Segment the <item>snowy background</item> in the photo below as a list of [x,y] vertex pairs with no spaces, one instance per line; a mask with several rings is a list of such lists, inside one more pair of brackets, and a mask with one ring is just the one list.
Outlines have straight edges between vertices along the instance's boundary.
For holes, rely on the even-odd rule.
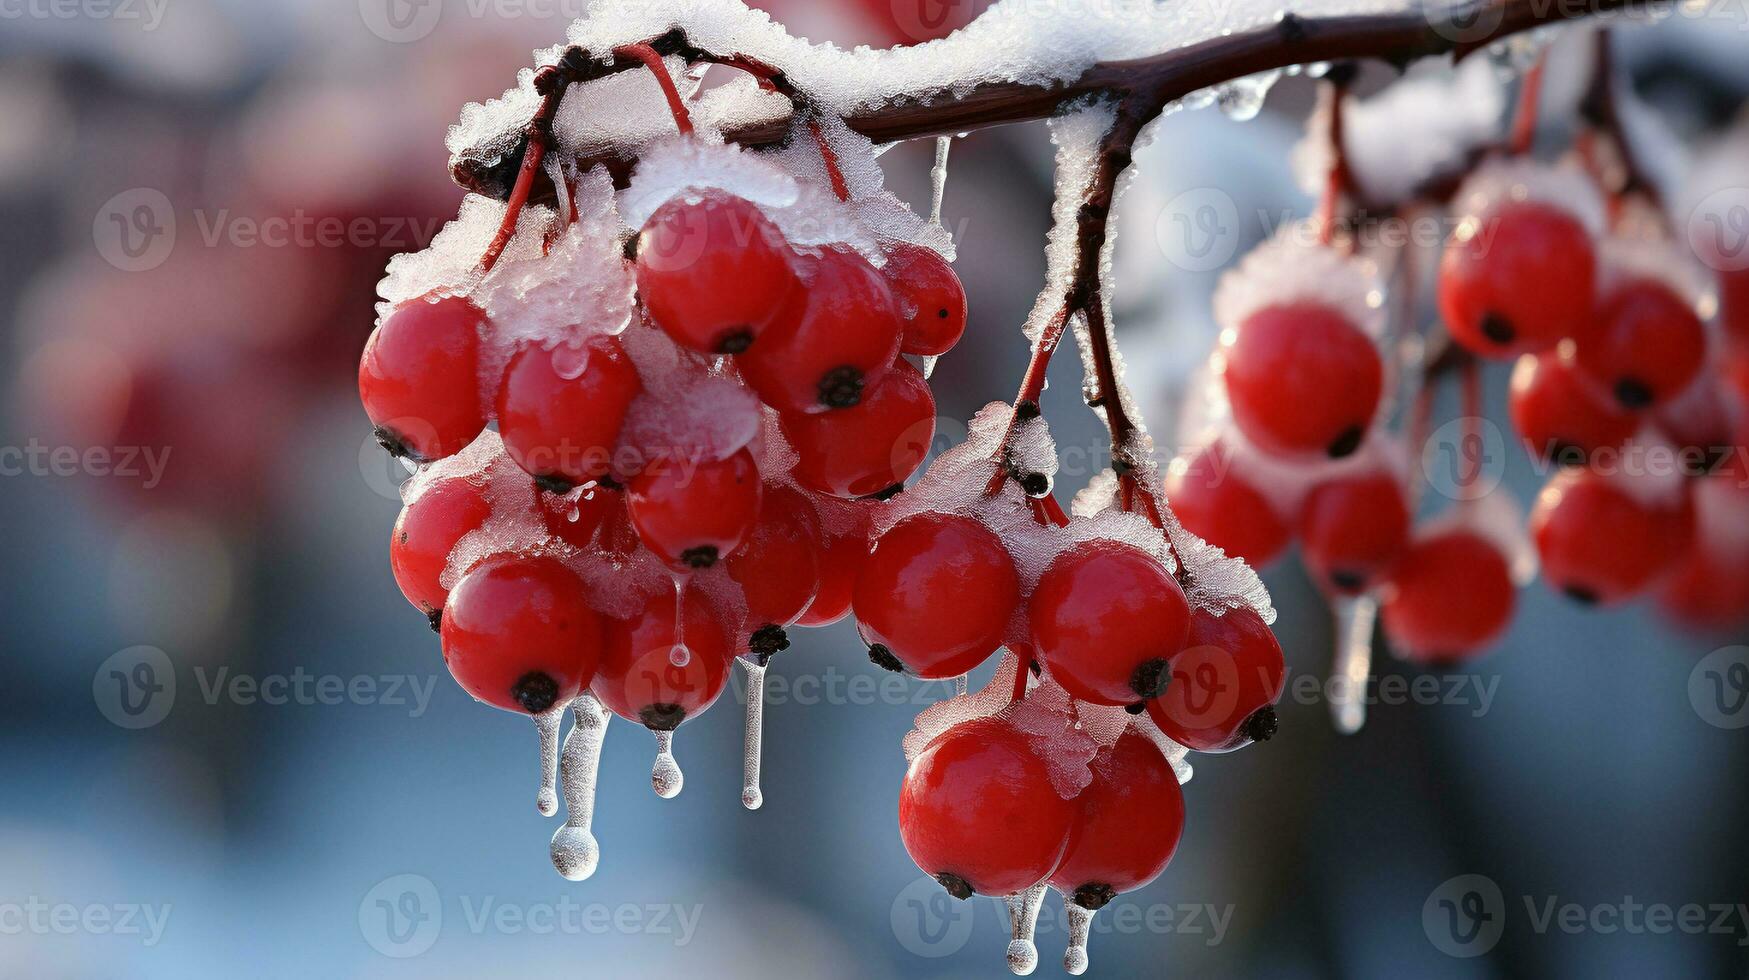
[[[0,441],[0,543],[0,976],[840,975],[1001,976],[1006,919],[989,899],[949,907],[903,854],[894,815],[909,720],[942,690],[898,684],[867,663],[848,625],[807,636],[773,666],[762,812],[739,808],[740,716],[729,698],[680,737],[688,789],[666,804],[648,792],[649,738],[610,728],[595,827],[604,859],[591,882],[566,884],[547,865],[548,823],[534,813],[535,737],[526,722],[473,705],[442,670],[434,637],[394,588],[386,558],[395,471],[370,442],[352,380],[386,257],[424,244],[461,198],[446,177],[443,135],[465,101],[497,95],[579,6],[566,0],[21,0],[0,5]],[[1095,976],[1743,976],[1749,919],[1734,911],[1720,931],[1651,933],[1636,906],[1711,906],[1749,900],[1749,741],[1692,706],[1689,680],[1700,658],[1745,637],[1680,635],[1640,610],[1587,614],[1533,587],[1504,647],[1457,678],[1436,682],[1385,659],[1394,684],[1359,737],[1335,737],[1317,686],[1329,658],[1328,617],[1292,561],[1268,573],[1291,669],[1280,737],[1266,746],[1197,764],[1180,855],[1161,881],[1100,914],[1091,950]],[[1314,88],[1292,78],[1245,124],[1208,109],[1168,119],[1124,212],[1119,330],[1134,384],[1163,443],[1187,375],[1214,342],[1209,300],[1223,255],[1240,256],[1288,212],[1308,209],[1288,161]],[[1012,390],[1026,359],[1019,331],[1043,272],[1051,154],[1042,126],[987,132],[958,144],[945,208],[973,305],[971,335],[935,375],[942,415],[959,419]],[[1749,7],[1716,4],[1711,14],[1625,32],[1636,87],[1673,131],[1694,135],[1729,120],[1749,91]],[[905,0],[772,0],[778,18],[814,38],[885,44],[916,39],[934,22]],[[1104,452],[1095,419],[1079,406],[1076,358],[1060,358],[1045,407],[1065,455],[1061,489],[1073,491]],[[1461,900],[1478,874],[1496,887],[1498,943],[1458,943],[1437,928],[1442,900]],[[929,146],[885,156],[891,187],[926,202]],[[1055,973],[1065,928],[1054,901],[1039,922],[1040,976]],[[1219,234],[1193,248],[1173,237],[1208,204]],[[1584,910],[1580,928],[1538,927],[1551,902]],[[1509,482],[1528,499],[1535,475],[1515,457]],[[140,450],[104,461],[76,452],[96,444]]]

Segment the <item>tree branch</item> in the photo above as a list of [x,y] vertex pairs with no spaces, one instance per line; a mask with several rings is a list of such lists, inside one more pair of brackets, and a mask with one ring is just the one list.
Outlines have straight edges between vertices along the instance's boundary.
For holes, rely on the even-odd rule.
[[[1614,11],[1648,7],[1658,0],[1472,0],[1436,10],[1412,9],[1392,14],[1318,17],[1288,14],[1267,27],[1213,38],[1149,58],[1096,64],[1072,83],[1043,85],[1009,81],[988,82],[958,94],[949,89],[925,89],[846,116],[845,124],[877,144],[967,132],[993,126],[1049,118],[1069,103],[1095,95],[1139,96],[1160,107],[1198,90],[1259,72],[1316,62],[1371,58],[1404,65],[1418,58],[1454,51],[1460,57],[1500,39],[1541,25]],[[502,200],[508,197],[523,156],[520,150],[489,164],[464,154],[452,163],[453,178],[467,190]],[[729,140],[751,147],[783,142],[793,129],[790,114],[728,123],[723,132]],[[702,63],[735,63],[735,54],[706,52],[690,44],[680,31],[649,41],[659,51]],[[622,172],[629,161],[626,149],[611,144],[612,134],[603,134],[603,141],[577,161],[585,168],[602,163]],[[550,201],[555,193],[543,179],[534,190],[534,201]],[[635,61],[595,69],[592,77],[640,66]]]

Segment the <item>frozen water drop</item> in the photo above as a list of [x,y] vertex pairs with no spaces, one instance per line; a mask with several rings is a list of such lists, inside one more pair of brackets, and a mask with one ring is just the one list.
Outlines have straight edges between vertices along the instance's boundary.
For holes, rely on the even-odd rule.
[[533,716],[539,737],[541,760],[541,784],[537,796],[537,809],[544,817],[556,814],[558,804],[557,779],[559,767],[559,750],[558,739],[559,731],[567,704],[558,704],[546,711]]
[[940,356],[925,356],[921,358],[921,369],[925,380],[931,379],[934,371],[940,359]]
[[579,521],[581,517],[581,512],[579,504],[573,503],[566,513],[566,520],[570,523],[575,523]]
[[590,356],[590,351],[587,345],[572,343],[561,343],[552,350],[551,361],[555,373],[563,380],[575,380],[581,376],[587,368]]
[[1091,925],[1095,912],[1079,905],[1065,897],[1065,907],[1069,931],[1069,941],[1064,958],[1064,968],[1069,974],[1078,976],[1085,973],[1089,965],[1088,950],[1088,942]]
[[572,705],[575,721],[565,740],[563,754],[559,764],[559,774],[567,811],[566,823],[553,836],[550,853],[555,869],[568,880],[579,881],[589,878],[595,872],[599,859],[599,847],[590,830],[601,750],[609,717],[592,694],[584,693]]
[[1236,121],[1248,121],[1256,117],[1264,106],[1268,92],[1280,75],[1280,71],[1270,71],[1229,82],[1218,89],[1215,98],[1216,103],[1227,117]]
[[658,753],[652,768],[651,780],[653,789],[660,798],[672,799],[678,796],[683,788],[683,774],[672,752],[673,731],[661,731],[655,733]]
[[1041,883],[1023,892],[1008,896],[1004,900],[1008,908],[1013,929],[1011,941],[1008,946],[1006,956],[1011,973],[1022,976],[1029,975],[1037,968],[1038,957],[1034,936],[1041,904],[1047,886]]
[[692,655],[690,649],[683,644],[676,644],[670,649],[669,660],[670,664],[677,668],[683,668],[689,665]]
[[966,695],[968,690],[968,683],[969,675],[963,674],[955,678],[955,696],[962,697]]
[[1373,651],[1373,636],[1378,610],[1377,600],[1369,596],[1336,600],[1333,611],[1336,627],[1336,652],[1330,687],[1330,704],[1333,721],[1340,733],[1355,734],[1364,726],[1366,718],[1366,688],[1371,675]]
[[760,784],[762,751],[763,714],[767,666],[746,658],[739,658],[740,665],[747,671],[746,714],[744,736],[743,783],[742,801],[745,808],[755,811],[762,806],[763,800]]
[[942,226],[942,209],[948,175],[948,160],[953,141],[951,137],[938,137],[936,144],[935,162],[931,172],[932,190],[931,225]]

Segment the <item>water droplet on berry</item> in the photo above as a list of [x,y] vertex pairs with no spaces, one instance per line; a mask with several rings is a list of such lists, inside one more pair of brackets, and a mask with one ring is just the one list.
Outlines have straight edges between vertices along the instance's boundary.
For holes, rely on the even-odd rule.
[[673,731],[659,731],[654,733],[658,750],[658,754],[653,765],[651,777],[652,787],[658,796],[664,799],[672,799],[678,796],[683,788],[683,774],[672,752]]
[[551,361],[554,372],[562,379],[570,381],[580,378],[588,367],[591,352],[588,346],[584,344],[561,343],[552,350]]

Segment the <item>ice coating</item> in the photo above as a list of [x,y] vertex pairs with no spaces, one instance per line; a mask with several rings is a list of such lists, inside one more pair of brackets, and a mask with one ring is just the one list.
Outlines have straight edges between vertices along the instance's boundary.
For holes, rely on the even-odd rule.
[[541,763],[541,782],[537,797],[537,811],[544,816],[552,816],[557,812],[558,798],[557,782],[559,763],[559,732],[568,703],[559,703],[546,711],[533,716],[539,739]]
[[1012,927],[1012,938],[1006,952],[1007,963],[1012,974],[1022,976],[1029,975],[1037,968],[1038,956],[1034,938],[1038,917],[1047,885],[1041,883],[1025,891],[1005,898]]
[[1174,519],[1168,521],[1166,531],[1177,553],[1182,559],[1188,583],[1185,589],[1186,597],[1194,607],[1220,614],[1248,606],[1258,614],[1266,625],[1273,625],[1277,616],[1266,588],[1254,570],[1240,559],[1228,557],[1222,549],[1212,545],[1185,529]]
[[1074,276],[1079,256],[1078,217],[1085,190],[1091,185],[1099,160],[1099,144],[1117,117],[1109,101],[1096,101],[1053,118],[1049,125],[1051,139],[1056,148],[1055,187],[1051,229],[1046,246],[1046,284],[1025,325],[1026,335],[1036,343],[1053,317],[1060,311],[1067,286]]
[[1237,267],[1222,276],[1214,297],[1215,318],[1224,331],[1234,331],[1253,314],[1267,307],[1299,302],[1318,303],[1339,312],[1375,341],[1384,339],[1386,329],[1385,290],[1376,265],[1370,258],[1345,255],[1341,251],[1320,245],[1315,234],[1304,224],[1289,224],[1278,231],[1274,237],[1248,254]]
[[1064,959],[1064,969],[1068,974],[1078,976],[1084,974],[1089,966],[1088,941],[1095,912],[1077,904],[1064,895],[1065,911],[1068,922],[1068,942]]
[[1356,734],[1365,725],[1367,685],[1372,673],[1373,637],[1379,609],[1378,601],[1373,596],[1337,597],[1331,605],[1335,626],[1335,654],[1331,674],[1330,709],[1334,725],[1341,734]]
[[610,715],[589,692],[585,692],[571,705],[575,721],[566,738],[558,769],[567,813],[566,822],[553,836],[550,852],[555,869],[569,881],[582,881],[592,876],[599,862],[599,847],[590,830],[593,814],[601,751]]
[[758,399],[747,387],[729,379],[698,371],[674,376],[670,382],[637,397],[629,409],[621,436],[622,445],[638,450],[640,460],[674,460],[680,465],[720,461],[753,444],[762,432],[762,416]]
[[[465,196],[456,218],[445,225],[424,250],[399,254],[390,259],[385,277],[379,284],[379,318],[386,316],[397,304],[426,295],[466,295],[483,284],[477,270],[479,260],[498,231],[506,210],[504,203],[473,194]],[[499,264],[512,264],[541,255],[543,238],[557,220],[557,211],[542,207],[526,208]]]
[[[695,46],[721,56],[741,54],[773,66],[826,113],[841,116],[903,98],[963,94],[980,85],[1006,81],[1039,86],[1071,82],[1096,63],[1157,55],[1222,36],[1271,26],[1287,12],[1308,19],[1414,9],[1406,0],[1293,0],[1286,3],[1254,0],[1225,4],[1182,4],[1129,0],[1092,4],[1068,0],[1001,0],[965,28],[939,41],[888,50],[858,48],[850,51],[793,37],[767,14],[735,0],[646,0],[640,3],[594,0],[567,32],[568,42],[603,60],[616,45],[656,38],[680,27]],[[602,132],[614,132],[619,145],[634,145],[672,130],[664,106],[649,79],[603,80],[573,89],[563,101],[554,134],[564,149],[598,146]],[[537,103],[531,70],[526,70],[515,89],[483,105],[470,105],[448,137],[451,154],[491,162],[514,150],[505,136],[529,120]],[[694,120],[702,127],[719,127],[726,118],[772,118],[788,110],[783,102],[753,95],[745,82],[731,92],[706,100]],[[643,120],[642,127],[627,133],[620,114],[608,129],[592,116],[591,108],[618,103],[624,116]],[[1242,84],[1228,100],[1242,116],[1263,83]],[[557,63],[562,47],[535,52],[538,66]],[[1432,11],[1448,5],[1434,0]],[[629,103],[643,111],[623,111]]]
[[744,657],[736,660],[747,673],[744,739],[742,804],[749,810],[759,810],[763,801],[760,780],[765,683],[767,666]]
[[673,731],[654,731],[657,748],[657,754],[652,767],[651,783],[654,791],[661,799],[672,799],[678,796],[683,788],[684,781],[683,774],[672,752]]
[[1575,165],[1551,166],[1528,158],[1493,156],[1483,161],[1466,179],[1452,199],[1452,214],[1458,218],[1479,221],[1485,219],[1490,210],[1506,202],[1541,201],[1572,214],[1594,237],[1601,237],[1606,227],[1605,203],[1593,180]]
[[1170,738],[1154,723],[1150,715],[1145,713],[1134,717],[1131,724],[1134,730],[1154,743],[1172,767],[1181,785],[1189,782],[1193,775],[1193,770],[1187,760],[1189,749]]
[[[1470,163],[1472,154],[1497,141],[1502,134],[1506,94],[1495,67],[1485,59],[1473,58],[1453,68],[1445,59],[1426,59],[1413,65],[1405,77],[1369,99],[1348,98],[1343,107],[1344,157],[1365,202],[1383,207],[1413,200],[1419,190],[1438,179],[1455,175]],[[1329,105],[1326,99],[1309,119],[1306,138],[1294,150],[1295,171],[1301,188],[1315,197],[1323,193],[1330,168]]]
[[1712,318],[1717,302],[1713,284],[1689,254],[1671,240],[1657,223],[1662,220],[1648,216],[1640,222],[1636,234],[1617,226],[1617,233],[1601,241],[1598,247],[1599,259],[1598,291],[1600,296],[1623,283],[1636,280],[1648,280],[1663,284],[1694,309],[1703,321]]
[[641,229],[656,210],[682,193],[696,199],[703,192],[713,190],[732,194],[771,212],[795,206],[801,192],[795,177],[773,163],[769,158],[704,134],[690,138],[669,136],[643,149],[630,185],[620,195],[620,209],[629,228]]

